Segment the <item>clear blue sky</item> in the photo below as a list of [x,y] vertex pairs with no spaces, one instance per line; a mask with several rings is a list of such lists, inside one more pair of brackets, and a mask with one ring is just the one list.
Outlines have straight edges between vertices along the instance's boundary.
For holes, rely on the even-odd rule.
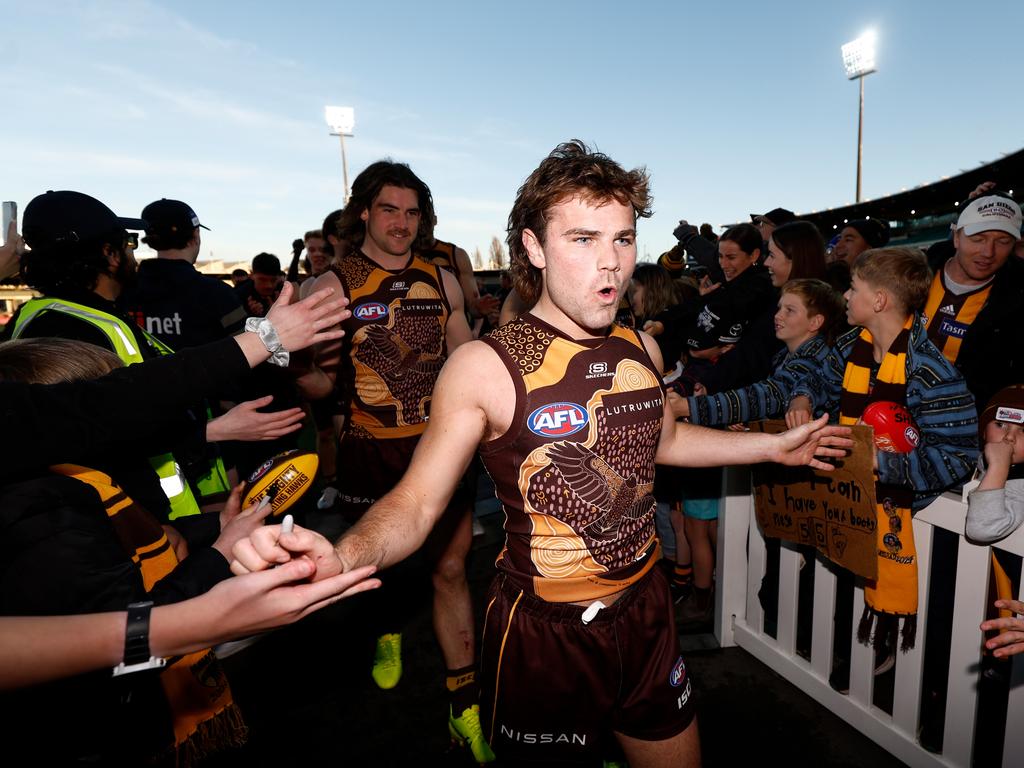
[[350,177],[384,155],[407,162],[432,188],[439,215],[438,236],[485,253],[492,235],[503,237],[508,211],[519,184],[555,144],[580,137],[628,166],[645,165],[651,172],[656,214],[639,227],[641,258],[654,258],[673,243],[671,231],[679,217],[719,226],[780,205],[802,212],[853,202],[858,85],[844,78],[839,47],[870,27],[878,31],[879,71],[866,79],[864,196],[878,197],[971,168],[1024,146],[1020,40],[1024,25],[1024,2],[982,6],[947,2],[806,2],[734,3],[561,1],[471,2],[167,2],[0,2],[4,98],[2,199],[17,199],[20,208],[46,189],[75,189],[94,195],[127,217],[160,196],[186,199],[209,227],[200,259],[246,260],[262,249],[287,257],[291,241],[342,203],[342,176],[338,139],[328,135],[322,109],[329,103],[355,107],[357,135],[347,143]]

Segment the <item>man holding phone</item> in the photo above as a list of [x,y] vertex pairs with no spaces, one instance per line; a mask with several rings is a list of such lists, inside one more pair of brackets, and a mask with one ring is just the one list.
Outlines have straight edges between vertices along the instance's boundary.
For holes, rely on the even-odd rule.
[[0,229],[0,238],[2,238],[2,245],[0,245],[0,280],[12,276],[18,272],[20,255],[24,250],[24,242],[17,230],[17,204],[12,201],[6,201],[2,203],[3,214],[2,229]]

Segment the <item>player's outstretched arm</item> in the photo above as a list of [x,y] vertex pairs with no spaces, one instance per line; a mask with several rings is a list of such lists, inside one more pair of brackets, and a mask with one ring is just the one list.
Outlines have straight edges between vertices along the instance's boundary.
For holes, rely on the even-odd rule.
[[447,361],[434,388],[429,425],[421,439],[406,473],[393,490],[378,501],[336,545],[336,551],[346,570],[366,565],[384,568],[406,558],[418,549],[446,508],[465,470],[488,430],[490,405],[488,398],[493,396],[494,386],[482,387],[481,381],[496,382],[495,376],[507,376],[495,354],[482,342],[471,342],[460,347]]
[[[845,456],[853,444],[848,427],[830,426],[826,416],[778,434],[733,432],[705,428],[677,421],[666,399],[661,436],[656,457],[657,464],[695,467],[774,462],[791,465],[808,465],[818,469],[829,470],[834,467],[822,459]],[[656,343],[647,334],[641,334],[653,363],[662,370],[662,359]]]

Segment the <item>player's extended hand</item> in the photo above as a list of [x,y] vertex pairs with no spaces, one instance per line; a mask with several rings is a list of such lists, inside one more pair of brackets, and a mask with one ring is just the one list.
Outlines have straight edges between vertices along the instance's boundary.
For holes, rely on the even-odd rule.
[[206,430],[207,441],[212,442],[228,440],[248,441],[272,440],[300,429],[304,412],[302,408],[292,408],[270,412],[261,412],[257,409],[268,406],[273,400],[272,394],[257,399],[243,402],[233,407],[226,413],[208,422]]
[[[998,658],[1003,658],[1024,652],[1024,619],[1012,617],[987,620],[981,623],[980,627],[982,631],[999,631],[1000,635],[985,641],[985,647],[993,651],[993,655]],[[1000,609],[1009,610],[1019,615],[1024,614],[1024,603],[1016,600],[1000,599],[995,601],[995,606]]]
[[295,289],[291,283],[285,282],[279,297],[268,312],[267,317],[272,323],[285,350],[293,352],[324,341],[341,338],[344,334],[339,324],[351,314],[346,308],[349,300],[344,296],[333,298],[334,288],[324,288],[295,303],[290,302]]
[[853,442],[848,436],[852,430],[848,427],[828,425],[828,416],[824,415],[818,419],[776,435],[778,441],[775,462],[793,466],[808,465],[816,469],[829,471],[834,469],[833,465],[821,460],[821,457],[845,457],[853,446]]
[[281,525],[267,525],[252,531],[248,537],[240,540],[234,545],[231,567],[232,572],[239,575],[249,572],[262,570],[302,557],[310,559],[317,567],[311,580],[316,581],[333,576],[343,571],[343,566],[331,542],[320,534],[296,525],[291,533],[281,533]]

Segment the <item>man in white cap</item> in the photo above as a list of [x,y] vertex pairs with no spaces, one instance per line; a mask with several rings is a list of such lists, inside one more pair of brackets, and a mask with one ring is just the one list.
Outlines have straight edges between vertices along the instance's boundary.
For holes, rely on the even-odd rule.
[[1024,264],[1011,257],[1021,234],[1022,215],[1020,205],[1008,195],[993,191],[976,198],[964,206],[953,229],[953,244],[955,251],[950,258],[933,253],[932,267],[935,275],[924,312],[928,319],[928,333],[932,341],[963,374],[977,403],[987,403],[1000,388],[1024,381],[1024,337],[1018,332],[1024,306]]

